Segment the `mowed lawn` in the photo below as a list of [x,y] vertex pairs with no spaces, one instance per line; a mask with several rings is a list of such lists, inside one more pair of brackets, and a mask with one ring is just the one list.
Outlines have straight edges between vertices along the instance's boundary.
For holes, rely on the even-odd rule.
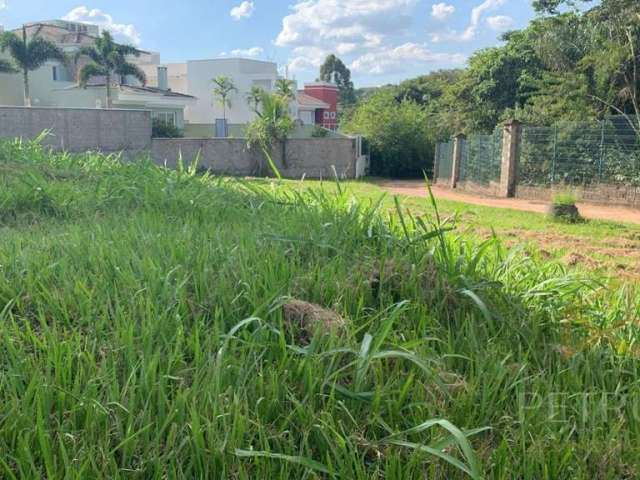
[[[508,230],[526,226],[546,232],[557,231],[537,216],[440,203],[441,213],[423,199],[380,199],[376,187],[360,183],[336,184],[235,180],[198,175],[194,167],[171,172],[143,161],[129,164],[95,154],[73,156],[47,153],[35,144],[0,143],[0,478],[423,479],[489,478],[504,479],[635,479],[640,473],[640,368],[638,342],[639,293],[632,283],[612,284],[599,271],[570,269],[544,255],[510,248],[499,240]],[[556,226],[565,234],[588,240],[596,225]],[[612,232],[631,227],[603,225]],[[459,211],[456,224],[444,217]],[[498,238],[488,235],[494,225]]]

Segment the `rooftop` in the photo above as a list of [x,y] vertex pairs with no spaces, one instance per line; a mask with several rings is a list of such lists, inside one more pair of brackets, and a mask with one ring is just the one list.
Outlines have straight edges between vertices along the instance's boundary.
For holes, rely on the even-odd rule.
[[[170,90],[165,90],[153,87],[143,86],[137,86],[121,84],[117,87],[123,91],[127,92],[156,95],[160,96],[177,98],[190,99],[194,99],[197,97],[190,95],[172,91]],[[107,86],[104,82],[89,83],[86,88],[97,88]],[[73,85],[71,86],[64,89],[66,90],[80,88],[84,88],[77,85]]]
[[329,109],[330,105],[322,101],[303,92],[299,91],[297,94],[297,101],[300,108]]

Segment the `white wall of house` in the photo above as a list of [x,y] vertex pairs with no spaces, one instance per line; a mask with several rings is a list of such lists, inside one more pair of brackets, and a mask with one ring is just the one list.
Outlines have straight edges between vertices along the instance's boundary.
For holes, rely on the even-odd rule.
[[[29,79],[30,93],[33,106],[55,106],[52,96],[52,91],[56,89],[64,88],[73,84],[72,79],[66,67],[63,63],[56,61],[51,61],[34,71],[29,72]],[[0,74],[0,105],[19,106],[24,106],[24,93],[22,72],[14,74]],[[10,60],[10,56],[0,54],[0,58]],[[54,68],[56,73],[54,79]]]
[[246,97],[252,87],[257,86],[271,92],[278,77],[277,67],[276,63],[244,59],[231,58],[227,59],[187,61],[187,80],[188,88],[186,93],[195,96],[198,100],[194,105],[187,107],[185,114],[188,121],[195,123],[215,123],[216,119],[223,118],[223,107],[213,96],[213,78],[223,75],[230,78],[237,90],[231,93],[230,97],[231,107],[226,109],[226,117],[229,123],[245,123],[251,121],[255,118],[255,114],[247,104]]
[[[187,70],[187,63],[172,63],[170,64],[161,64],[167,68],[167,70],[169,87],[172,91],[180,93],[188,93]],[[138,66],[144,71],[147,78],[147,85],[153,87],[158,87],[158,67],[160,64],[158,60],[158,63],[138,63]]]
[[11,106],[23,106],[23,83],[20,76],[13,74],[0,74],[0,105]]
[[[187,123],[213,125],[216,119],[223,118],[223,109],[220,103],[213,97],[213,79],[218,76],[226,76],[230,78],[237,90],[230,95],[231,107],[226,108],[226,119],[231,124],[243,124],[253,120],[256,116],[247,103],[246,96],[253,86],[259,86],[267,91],[273,91],[276,81],[279,77],[276,64],[271,62],[237,58],[222,58],[220,59],[197,60],[180,63],[163,64],[167,67],[169,89],[173,91],[188,94],[196,97],[197,101],[185,108],[185,118]],[[157,68],[160,64],[159,58],[155,57],[151,60],[142,58],[135,62],[146,73],[149,86],[157,86]]]
[[298,116],[298,118],[302,121],[304,125],[314,125],[315,123],[315,110],[311,110],[299,109]]
[[[173,103],[170,99],[158,98],[155,95],[143,100],[139,94],[133,95],[119,92],[118,87],[113,87],[112,94],[113,108],[150,110],[152,113],[152,117],[159,117],[165,120],[172,118],[178,128],[184,128],[184,105]],[[106,104],[106,87],[89,87],[87,88],[74,88],[59,90],[53,92],[53,98],[56,106],[72,108],[104,108]]]

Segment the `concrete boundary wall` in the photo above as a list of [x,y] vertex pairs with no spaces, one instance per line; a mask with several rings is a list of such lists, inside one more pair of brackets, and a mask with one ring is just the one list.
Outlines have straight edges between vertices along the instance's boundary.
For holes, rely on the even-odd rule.
[[[217,174],[248,176],[273,175],[260,149],[248,148],[246,139],[197,139],[182,138],[178,139],[152,139],[151,157],[158,164],[174,169],[180,157],[186,165],[197,158],[199,167]],[[272,157],[280,173],[286,178],[335,178],[334,168],[340,178],[354,178],[356,174],[357,151],[356,140],[349,138],[316,138],[312,139],[287,139],[284,159],[281,144],[273,148]]]
[[10,139],[15,138],[32,139],[37,137],[45,130],[51,131],[49,135],[43,139],[42,144],[57,150],[63,150],[71,152],[81,152],[92,150],[110,153],[124,151],[131,154],[150,150],[151,144],[151,112],[143,110],[58,108],[34,107],[0,107],[0,138]]
[[[4,107],[0,107],[0,139],[32,139],[38,137],[45,130],[50,132],[42,141],[43,146],[70,152],[98,151],[108,153],[123,152],[127,158],[134,158],[138,155],[149,155],[158,164],[175,168],[180,157],[187,164],[199,157],[199,166],[218,174],[245,176],[273,175],[262,153],[257,149],[248,148],[246,139],[201,139],[189,138],[167,139],[152,139],[151,112],[143,110]],[[359,150],[357,138],[328,138],[288,139],[283,152],[282,144],[273,148],[272,157],[281,174],[289,178],[335,178],[334,168],[340,178],[355,178]]]

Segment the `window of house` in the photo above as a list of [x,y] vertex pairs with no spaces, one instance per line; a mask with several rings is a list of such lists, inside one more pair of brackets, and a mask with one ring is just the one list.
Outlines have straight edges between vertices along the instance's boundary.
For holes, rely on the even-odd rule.
[[323,118],[326,120],[330,119],[330,112],[326,111],[323,114]]
[[52,75],[53,81],[64,81],[66,82],[71,81],[71,77],[67,68],[63,65],[53,65],[52,68]]
[[176,113],[174,112],[152,112],[152,118],[161,121],[170,125],[176,126]]
[[337,119],[336,118],[336,112],[330,112],[330,118],[333,120]]

